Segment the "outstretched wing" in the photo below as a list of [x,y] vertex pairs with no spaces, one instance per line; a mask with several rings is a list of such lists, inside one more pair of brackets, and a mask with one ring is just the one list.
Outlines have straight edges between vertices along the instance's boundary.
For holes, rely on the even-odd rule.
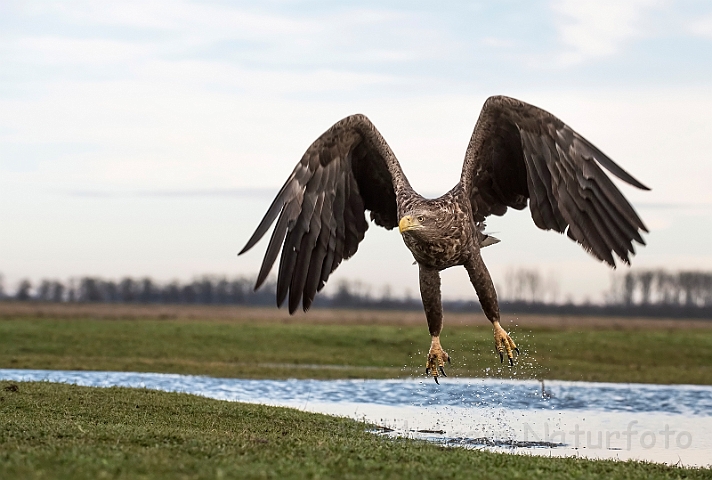
[[650,190],[625,171],[593,145],[559,119],[546,111],[512,98],[499,96],[490,98],[486,101],[467,150],[462,177],[463,183],[469,194],[476,221],[480,221],[490,214],[503,215],[508,207],[523,209],[528,202],[533,220],[539,228],[565,233],[595,257],[615,267],[613,252],[626,263],[630,263],[629,254],[634,254],[633,240],[644,245],[640,232],[648,232],[645,226],[630,204],[605,173],[601,166],[623,181],[644,190]]
[[282,246],[282,250],[277,283],[277,303],[280,307],[289,293],[289,311],[293,314],[301,301],[305,311],[310,307],[317,291],[321,290],[330,275],[342,261],[354,255],[368,227],[363,211],[370,210],[374,223],[389,229],[398,226],[395,185],[400,185],[404,178],[392,179],[389,163],[396,162],[394,173],[399,177],[402,173],[390,149],[368,118],[362,115],[352,115],[338,122],[311,144],[279,192],[256,230],[240,254],[245,253],[257,243],[277,219],[254,289],[260,288],[271,269]]

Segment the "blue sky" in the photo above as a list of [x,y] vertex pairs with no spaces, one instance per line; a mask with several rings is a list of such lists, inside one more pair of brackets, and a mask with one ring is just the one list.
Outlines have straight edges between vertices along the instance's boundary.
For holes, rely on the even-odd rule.
[[[712,4],[700,1],[585,1],[527,2],[333,2],[313,1],[191,2],[3,1],[0,5],[0,270],[10,288],[21,278],[144,275],[166,280],[208,273],[232,275],[256,273],[263,245],[246,256],[236,256],[277,190],[311,141],[338,119],[357,111],[368,115],[390,143],[416,189],[435,196],[457,182],[465,147],[483,101],[493,93],[515,96],[553,112],[654,189],[646,193],[623,187],[649,226],[648,247],[640,250],[633,266],[712,269],[712,161]],[[503,242],[485,251],[485,259],[499,285],[508,270],[519,266],[534,267],[560,280],[563,295],[596,300],[608,284],[610,272],[566,238],[536,230],[527,213],[513,213],[489,223]],[[343,265],[331,282],[353,277],[375,287],[391,284],[396,292],[417,292],[417,272],[398,234],[372,227],[355,258]],[[447,272],[444,280],[446,297],[473,296],[463,272]]]

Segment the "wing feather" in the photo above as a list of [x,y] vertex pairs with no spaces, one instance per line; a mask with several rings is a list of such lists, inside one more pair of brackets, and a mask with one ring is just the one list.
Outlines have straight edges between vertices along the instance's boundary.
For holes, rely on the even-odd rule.
[[336,162],[326,165],[327,174],[321,198],[321,204],[318,229],[318,236],[311,257],[303,290],[302,304],[305,311],[309,309],[318,290],[320,284],[322,267],[328,252],[329,240],[331,233],[330,217],[333,213],[332,208],[334,176]]
[[615,267],[614,254],[628,264],[635,251],[632,242],[644,243],[641,233],[648,231],[634,209],[603,170],[638,188],[649,190],[587,140],[556,117],[545,111],[515,99],[504,97],[490,97],[485,104],[469,144],[462,176],[462,181],[469,195],[475,221],[482,221],[491,214],[503,215],[509,207],[522,209],[523,199],[528,200],[533,221],[539,228],[565,233],[595,257]]
[[283,214],[279,217],[271,238],[256,281],[256,289],[260,287],[266,279],[278,255],[283,242],[286,236],[290,221],[298,214],[301,203],[294,200],[284,206]]
[[530,202],[535,205],[531,210],[532,217],[536,225],[540,228],[545,228],[549,225],[558,225],[557,213],[551,203],[551,193],[550,189],[552,184],[551,173],[546,165],[546,159],[540,145],[540,139],[526,133],[522,133],[522,143],[526,145],[523,154],[526,161],[527,171],[530,172],[527,178],[528,187],[530,194]]
[[[308,271],[320,231],[320,216],[323,203],[323,194],[320,194],[316,200],[316,204],[311,219],[308,232],[302,238],[301,246],[296,265],[294,274],[290,283],[289,302],[289,308],[290,312],[294,312],[297,308],[304,294]],[[308,308],[305,304],[305,309]]]
[[238,255],[245,253],[255,245],[263,236],[280,213],[288,201],[294,201],[296,198],[301,204],[301,195],[305,184],[310,175],[308,167],[305,162],[300,162],[296,167],[273,201],[265,215],[255,231],[245,246]]
[[558,147],[559,155],[562,160],[561,165],[568,181],[564,183],[569,193],[569,201],[564,204],[566,208],[577,220],[583,235],[576,239],[579,243],[588,248],[590,253],[599,259],[611,264],[616,264],[611,254],[613,248],[607,226],[601,222],[590,202],[587,198],[588,194],[582,187],[577,176],[576,164],[569,151],[565,151]]
[[280,307],[287,298],[290,314],[301,304],[305,311],[311,306],[317,292],[321,290],[340,263],[354,255],[368,228],[364,211],[369,210],[376,224],[391,229],[397,225],[396,189],[410,188],[392,152],[372,123],[364,115],[353,115],[338,122],[311,144],[279,192],[240,254],[251,249],[277,220],[260,269],[255,288],[263,284],[275,262],[281,247],[281,255],[277,278],[276,299]]

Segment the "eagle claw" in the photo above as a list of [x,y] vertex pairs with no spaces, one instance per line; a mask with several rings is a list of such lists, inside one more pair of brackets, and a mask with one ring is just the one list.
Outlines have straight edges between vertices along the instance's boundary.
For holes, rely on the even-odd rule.
[[495,345],[500,357],[500,362],[503,363],[504,359],[504,354],[506,353],[508,360],[510,366],[514,366],[513,352],[516,352],[518,356],[520,353],[519,349],[508,334],[499,324],[499,322],[493,322],[494,331]]
[[444,370],[444,365],[446,361],[451,364],[450,356],[444,351],[440,345],[438,337],[433,337],[433,341],[428,355],[426,367],[426,375],[432,375],[436,383],[439,384],[438,376],[448,377]]

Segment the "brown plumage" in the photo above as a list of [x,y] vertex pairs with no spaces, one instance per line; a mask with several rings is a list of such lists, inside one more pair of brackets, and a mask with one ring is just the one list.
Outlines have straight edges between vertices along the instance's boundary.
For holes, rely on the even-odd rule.
[[523,210],[528,204],[535,224],[542,229],[565,233],[593,256],[615,268],[614,254],[627,264],[634,253],[633,241],[645,245],[640,232],[648,232],[644,224],[601,167],[629,184],[649,190],[562,121],[544,110],[509,97],[495,96],[486,101],[468,145],[460,182],[450,191],[438,199],[426,199],[414,192],[389,146],[370,121],[364,115],[353,115],[340,120],[311,144],[284,185],[240,255],[254,246],[277,219],[257,280],[256,289],[264,282],[282,248],[277,285],[277,305],[287,300],[291,314],[301,305],[308,311],[315,296],[341,262],[355,254],[368,226],[365,210],[376,224],[389,229],[398,226],[405,242],[419,265],[421,294],[432,340],[427,369],[436,378],[449,357],[440,346],[439,337],[442,327],[439,271],[455,265],[465,266],[487,317],[493,324],[497,350],[512,362],[515,344],[499,324],[499,311],[493,283],[480,255],[480,248],[496,241],[482,232],[487,215],[503,215],[509,207]]

